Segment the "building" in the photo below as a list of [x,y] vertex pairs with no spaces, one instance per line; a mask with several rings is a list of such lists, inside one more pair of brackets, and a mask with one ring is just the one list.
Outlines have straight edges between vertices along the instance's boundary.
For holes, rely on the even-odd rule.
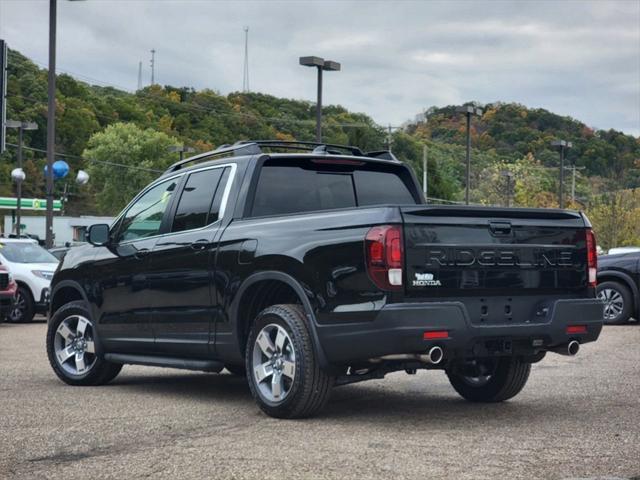
[[[63,246],[67,244],[75,244],[83,242],[87,227],[94,224],[103,223],[112,224],[114,217],[90,216],[81,216],[77,217],[61,216],[54,216],[53,223],[54,245],[59,246]],[[21,222],[22,226],[21,233],[25,234],[36,235],[41,239],[45,238],[46,216],[21,216]],[[14,232],[12,230],[14,218],[10,215],[4,215],[3,231],[6,236]]]

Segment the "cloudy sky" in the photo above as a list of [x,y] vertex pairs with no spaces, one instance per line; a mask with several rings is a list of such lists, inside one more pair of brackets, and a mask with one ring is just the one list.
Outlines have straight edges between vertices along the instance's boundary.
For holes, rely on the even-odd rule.
[[[640,132],[640,0],[432,1],[375,1],[251,2],[146,0],[89,0],[81,2],[58,1],[58,69],[97,84],[108,84],[134,90],[137,84],[138,61],[143,60],[143,82],[150,82],[149,51],[156,48],[156,80],[163,84],[212,88],[222,93],[241,90],[243,69],[243,25],[250,27],[250,90],[291,98],[314,100],[315,94],[314,71],[297,65],[299,56],[314,55],[342,62],[342,71],[325,75],[325,103],[338,103],[352,110],[365,112],[382,124],[398,125],[427,107],[459,103],[468,100],[517,102],[575,117],[596,128],[614,128],[638,136]],[[0,37],[44,67],[47,60],[48,2],[43,0],[0,0]]]

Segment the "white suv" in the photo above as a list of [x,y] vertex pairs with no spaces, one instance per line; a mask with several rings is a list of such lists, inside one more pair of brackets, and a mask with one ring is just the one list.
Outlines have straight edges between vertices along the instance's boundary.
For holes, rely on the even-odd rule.
[[36,313],[45,313],[48,307],[50,282],[59,263],[58,259],[43,248],[35,240],[25,239],[0,238],[0,263],[10,271],[18,285],[16,296],[15,306],[8,315],[7,319],[12,322],[30,322]]

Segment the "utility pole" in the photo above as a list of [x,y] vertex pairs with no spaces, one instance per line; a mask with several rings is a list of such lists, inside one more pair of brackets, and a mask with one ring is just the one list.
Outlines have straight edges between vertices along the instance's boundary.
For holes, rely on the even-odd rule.
[[428,170],[427,168],[428,166],[427,161],[428,163],[427,150],[427,146],[426,143],[423,147],[423,189],[425,196],[425,200],[428,204]]
[[142,88],[142,61],[139,61],[138,76],[137,86],[137,90],[141,90]]
[[572,143],[563,140],[552,141],[551,145],[557,149],[560,153],[560,176],[559,197],[558,195],[559,203],[559,208],[562,209],[564,208],[564,168],[565,150],[566,150],[572,147]]
[[249,78],[249,74],[248,51],[248,38],[249,26],[244,26],[245,40],[244,62],[243,81],[243,93],[247,93],[250,91]]
[[465,200],[465,204],[469,206],[470,200],[470,163],[471,141],[470,133],[471,117],[474,115],[482,116],[482,110],[471,105],[467,105],[465,106],[459,107],[455,110],[460,113],[464,113],[466,117],[466,181]]
[[56,105],[55,101],[56,83],[56,30],[57,0],[50,0],[49,15],[49,48],[48,71],[48,98],[47,121],[47,149],[46,192],[46,202],[45,243],[47,248],[53,248],[53,206],[54,184],[53,167],[55,151],[55,109]]
[[149,52],[151,52],[151,58],[150,62],[151,70],[151,85],[155,85],[155,55],[156,51],[157,50],[153,49]]
[[579,170],[583,170],[587,167],[584,166],[580,167],[573,165],[569,167],[572,171],[572,181],[571,194],[572,202],[575,202],[575,197],[576,177],[576,171]]

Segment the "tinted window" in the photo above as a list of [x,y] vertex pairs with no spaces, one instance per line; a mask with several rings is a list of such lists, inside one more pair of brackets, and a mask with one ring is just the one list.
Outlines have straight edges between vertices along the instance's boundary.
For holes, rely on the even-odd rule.
[[162,219],[177,185],[179,179],[172,179],[161,183],[153,187],[144,194],[127,210],[120,223],[120,229],[117,241],[118,242],[148,237],[158,234],[160,230]]
[[217,212],[211,212],[212,203],[219,184],[223,190],[220,180],[223,173],[224,168],[216,168],[190,174],[181,195],[176,211],[173,223],[172,231],[176,232],[204,227],[217,219]]
[[356,206],[352,177],[349,173],[325,172],[293,166],[265,165],[261,170],[256,190],[252,212],[253,216],[272,215],[350,207]]
[[356,170],[354,173],[354,179],[356,187],[358,202],[359,206],[387,204],[415,204],[416,200],[412,196],[410,191],[400,177],[395,172],[374,171]]

